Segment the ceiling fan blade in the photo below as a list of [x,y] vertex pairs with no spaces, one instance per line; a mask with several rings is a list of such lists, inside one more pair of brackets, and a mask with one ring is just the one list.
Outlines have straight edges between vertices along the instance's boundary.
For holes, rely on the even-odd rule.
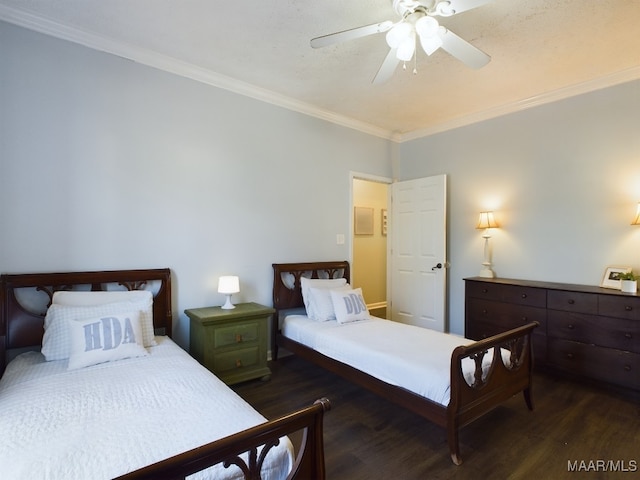
[[373,34],[385,32],[393,26],[393,22],[389,21],[378,23],[347,30],[314,38],[311,41],[311,47],[315,48],[319,48],[338,43],[359,38]]
[[449,30],[441,26],[441,31],[439,34],[443,42],[441,48],[467,65],[472,68],[478,69],[486,65],[491,59],[491,57],[476,47],[466,41]]
[[450,0],[450,4],[449,8],[453,10],[454,15],[459,13],[479,7],[491,2],[493,0]]
[[381,84],[387,81],[393,74],[396,68],[400,61],[397,57],[397,48],[392,48],[387,55],[384,60],[376,75],[372,81],[373,84]]

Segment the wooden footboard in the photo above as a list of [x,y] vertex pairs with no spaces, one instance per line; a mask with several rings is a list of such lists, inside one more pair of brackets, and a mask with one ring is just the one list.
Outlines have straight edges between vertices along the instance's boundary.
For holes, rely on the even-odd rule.
[[[330,410],[330,402],[325,398],[316,401],[313,405],[206,445],[124,475],[117,478],[130,480],[137,479],[183,479],[187,476],[213,465],[223,462],[225,467],[242,469],[245,479],[259,479],[263,461],[270,448],[278,444],[279,438],[303,430],[302,445],[298,448],[294,467],[286,479],[325,479],[323,436],[323,412]],[[249,451],[249,465],[239,456]],[[264,446],[259,457],[257,453],[260,446]]]
[[[492,337],[487,338],[467,346],[459,346],[453,351],[451,360],[450,401],[447,411],[447,420],[448,440],[451,457],[454,463],[458,465],[462,463],[458,439],[459,429],[491,410],[506,400],[521,392],[529,409],[533,411],[532,392],[533,363],[532,342],[532,332],[538,325],[537,321]],[[474,376],[470,383],[464,378],[462,364],[465,359],[475,362]],[[491,366],[483,368],[483,358],[490,354],[492,358]],[[502,361],[504,351],[509,357],[507,365]]]

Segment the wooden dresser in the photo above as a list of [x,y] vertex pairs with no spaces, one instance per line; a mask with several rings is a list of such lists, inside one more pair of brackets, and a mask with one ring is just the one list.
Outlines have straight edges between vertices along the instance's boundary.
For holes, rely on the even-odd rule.
[[465,279],[465,335],[472,339],[481,339],[534,320],[540,323],[533,338],[534,353],[537,366],[542,366],[573,375],[640,391],[640,295],[591,286],[497,278],[493,279],[475,277]]

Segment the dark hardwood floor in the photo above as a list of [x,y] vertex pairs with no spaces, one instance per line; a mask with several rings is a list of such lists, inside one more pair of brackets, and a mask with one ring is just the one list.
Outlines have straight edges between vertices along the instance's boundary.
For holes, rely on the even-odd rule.
[[270,381],[253,381],[233,386],[235,390],[267,418],[273,418],[311,403],[317,398],[326,397],[331,401],[332,409],[324,415],[324,435],[327,477],[331,480],[412,479],[485,479],[640,478],[640,406],[637,396],[622,394],[541,373],[536,374],[533,394],[535,407],[533,413],[527,409],[522,394],[514,397],[482,418],[462,429],[460,436],[463,464],[455,467],[449,457],[445,430],[350,383],[299,358],[287,357],[271,364],[273,375]]

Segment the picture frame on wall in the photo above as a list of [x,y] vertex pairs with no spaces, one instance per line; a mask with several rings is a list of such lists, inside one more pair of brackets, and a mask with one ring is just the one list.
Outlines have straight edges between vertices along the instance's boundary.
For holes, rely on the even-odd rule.
[[621,283],[620,274],[631,272],[631,267],[615,266],[610,266],[605,269],[605,272],[601,283],[601,287],[621,290]]
[[374,209],[369,207],[354,207],[354,233],[357,235],[373,235],[374,231]]

